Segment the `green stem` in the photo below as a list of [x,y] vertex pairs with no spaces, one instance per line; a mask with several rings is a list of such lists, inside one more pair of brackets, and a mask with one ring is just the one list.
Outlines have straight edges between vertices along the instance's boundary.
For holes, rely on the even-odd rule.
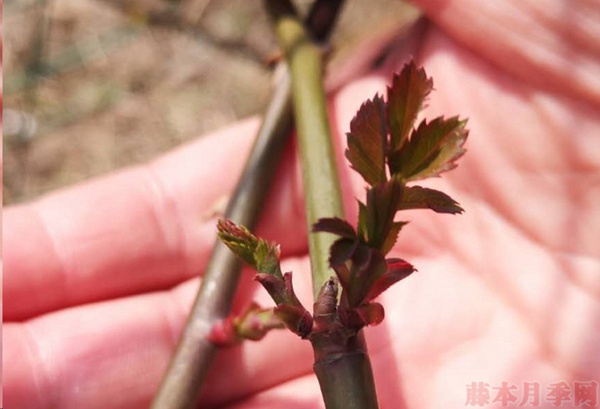
[[[343,217],[342,201],[329,122],[323,79],[323,52],[311,41],[299,19],[290,0],[265,0],[266,6],[274,21],[279,44],[290,65],[295,118],[302,162],[308,230],[310,232],[313,224],[321,217]],[[377,409],[378,405],[372,370],[362,332],[347,331],[340,327],[334,310],[318,312],[326,325],[310,336],[315,356],[314,370],[318,379],[327,409]],[[319,299],[319,294],[333,274],[328,265],[329,248],[335,239],[332,235],[321,233],[309,233],[309,247],[315,300]],[[317,304],[315,310],[322,307]]]
[[289,63],[292,79],[292,89],[295,117],[301,156],[307,221],[311,267],[313,283],[313,292],[316,298],[322,286],[332,275],[328,262],[329,249],[335,238],[332,234],[310,233],[312,226],[320,217],[343,217],[343,207],[328,116],[325,92],[323,84],[323,52],[309,37],[297,16],[294,7],[289,1],[273,0],[266,0],[266,8],[274,18],[276,34],[281,48]]

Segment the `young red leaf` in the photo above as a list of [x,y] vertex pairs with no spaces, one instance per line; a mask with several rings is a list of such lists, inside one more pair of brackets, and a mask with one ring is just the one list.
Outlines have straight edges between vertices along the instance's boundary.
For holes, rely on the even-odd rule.
[[394,75],[391,87],[388,87],[387,94],[387,116],[390,132],[390,145],[389,150],[392,152],[400,150],[406,141],[410,132],[414,125],[417,115],[422,108],[426,98],[433,88],[433,82],[431,78],[428,78],[423,68],[418,68],[415,63],[412,61],[404,65],[399,75]]
[[438,213],[458,214],[463,212],[463,210],[458,203],[451,198],[451,197],[440,191],[419,186],[405,187],[402,193],[402,196],[397,210],[416,209],[430,209]]
[[401,197],[402,189],[402,184],[398,181],[393,179],[381,184],[379,184],[367,190],[367,205],[366,203],[367,218],[368,244],[372,247],[380,249],[388,237],[389,232],[392,227],[394,218]]
[[354,253],[359,241],[343,238],[335,241],[330,248],[330,252],[329,263],[332,269],[334,269],[342,287],[346,289],[350,283],[350,271],[347,265],[348,260],[350,260]]
[[361,319],[364,325],[377,325],[383,321],[385,315],[383,306],[378,303],[368,303],[360,306],[354,309],[356,313]]
[[365,301],[369,301],[373,300],[392,285],[401,280],[407,277],[415,271],[414,267],[409,263],[401,259],[393,258],[386,260],[387,269],[385,273],[378,278],[371,287],[365,298]]
[[351,259],[350,268],[350,275],[349,284],[345,290],[348,307],[355,307],[362,304],[372,285],[378,278],[386,272],[387,267],[385,259],[379,250],[368,246],[360,244],[356,249]]
[[359,329],[365,326],[372,325],[377,325],[383,321],[385,314],[383,306],[378,303],[366,303],[353,308],[340,308],[340,320],[346,327],[350,328]]
[[356,233],[352,225],[346,221],[340,218],[334,217],[336,218],[322,218],[312,225],[312,232],[328,232],[339,236],[345,238],[352,239],[356,239]]
[[392,248],[396,242],[399,233],[403,226],[409,222],[393,222],[388,232],[388,234],[383,243],[381,247],[381,251],[384,255],[388,253]]
[[337,266],[346,263],[353,255],[359,243],[357,240],[345,239],[347,238],[342,238],[335,241],[332,245],[330,249],[330,256],[329,260],[330,266]]
[[385,105],[384,101],[380,96],[376,95],[372,100],[367,100],[359,109],[356,115],[352,120],[350,126],[350,131],[347,135],[347,141],[348,147],[345,152],[345,155],[353,167],[370,185],[385,182],[386,178],[385,160],[385,156],[387,136]]
[[406,181],[415,180],[439,175],[441,173],[452,169],[456,166],[455,161],[466,152],[463,147],[468,133],[465,129],[466,121],[461,120],[457,117],[446,119],[439,117],[430,122],[423,120],[417,129],[412,133],[409,141],[398,151],[393,152],[389,158],[391,173],[400,177]]

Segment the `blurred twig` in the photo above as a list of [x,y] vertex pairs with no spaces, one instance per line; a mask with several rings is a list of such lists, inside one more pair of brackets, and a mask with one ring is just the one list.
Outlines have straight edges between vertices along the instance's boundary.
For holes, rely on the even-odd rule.
[[243,57],[256,62],[264,63],[267,57],[244,40],[234,40],[215,37],[202,25],[202,18],[211,0],[185,2],[180,0],[168,2],[162,1],[149,3],[144,1],[125,2],[114,0],[101,0],[125,14],[139,19],[152,26],[162,27],[193,35],[196,39],[204,42],[216,48],[233,52]]
[[[5,80],[4,85],[4,92],[6,96],[36,87],[42,79],[45,79],[62,74],[68,71],[80,68],[89,64],[95,59],[103,56],[109,51],[119,47],[136,38],[142,31],[138,25],[126,24],[89,39],[82,41],[77,44],[71,45],[62,50],[60,54],[51,59],[41,57],[41,51],[37,52],[40,56],[36,62],[30,63],[30,67],[24,71],[9,75]],[[102,52],[97,51],[99,45]]]

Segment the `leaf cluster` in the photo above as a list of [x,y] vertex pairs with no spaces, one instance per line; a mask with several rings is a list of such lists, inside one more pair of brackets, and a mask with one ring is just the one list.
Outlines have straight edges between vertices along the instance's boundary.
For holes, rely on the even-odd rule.
[[267,291],[277,305],[273,310],[276,316],[293,332],[304,338],[309,334],[312,328],[312,316],[304,307],[297,297],[293,289],[291,272],[282,273],[280,266],[280,250],[278,245],[257,237],[244,227],[236,224],[228,219],[219,219],[217,224],[218,235],[222,242],[226,245],[241,259],[258,272],[255,278]]
[[[339,236],[330,249],[329,264],[336,274],[337,282],[332,279],[325,284],[315,302],[314,317],[303,307],[294,292],[291,273],[282,273],[279,262],[280,254],[279,246],[253,235],[249,230],[226,219],[219,220],[217,225],[219,238],[239,257],[258,272],[256,277],[278,306],[268,312],[255,306],[239,318],[230,318],[227,331],[217,328],[215,339],[260,339],[268,329],[278,327],[276,317],[295,333],[304,338],[314,333],[353,333],[366,325],[376,325],[384,319],[384,308],[373,300],[391,286],[414,272],[416,268],[401,258],[385,258],[394,245],[401,230],[408,222],[395,220],[396,212],[409,209],[429,209],[439,213],[457,214],[464,210],[451,197],[440,191],[416,185],[407,185],[417,180],[437,176],[456,167],[456,162],[465,152],[463,146],[467,138],[466,121],[457,117],[426,119],[415,125],[419,113],[433,87],[433,83],[423,70],[410,61],[393,79],[391,87],[387,87],[387,98],[376,95],[362,105],[351,122],[347,139],[348,147],[345,154],[352,168],[360,174],[368,185],[364,202],[358,201],[359,213],[356,228],[342,218],[322,218],[313,225],[313,232],[326,232]],[[339,299],[337,281],[342,289]]]
[[330,248],[330,264],[336,273],[342,288],[339,310],[340,319],[349,327],[360,327],[379,323],[383,318],[383,308],[372,300],[390,286],[406,277],[416,270],[403,259],[385,258],[395,243],[399,233],[406,222],[394,220],[398,211],[410,209],[429,209],[439,213],[457,214],[464,210],[451,197],[440,191],[420,186],[407,186],[410,182],[439,175],[456,167],[456,162],[465,152],[463,146],[467,138],[466,121],[455,116],[450,118],[438,117],[431,121],[424,119],[415,127],[417,117],[433,87],[433,80],[411,60],[393,79],[391,87],[387,87],[387,98],[378,95],[362,104],[350,125],[345,154],[352,168],[360,174],[368,185],[365,203],[358,201],[359,213],[356,231],[347,221],[337,218],[320,219],[313,227],[313,231],[333,233],[339,237]]

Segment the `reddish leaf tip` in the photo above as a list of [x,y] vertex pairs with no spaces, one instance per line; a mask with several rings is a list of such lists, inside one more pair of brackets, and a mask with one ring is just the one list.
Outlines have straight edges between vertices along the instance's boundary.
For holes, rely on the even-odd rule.
[[334,234],[344,238],[352,239],[356,238],[356,233],[352,225],[345,220],[337,217],[330,218],[322,218],[312,225],[312,232],[326,232]]

